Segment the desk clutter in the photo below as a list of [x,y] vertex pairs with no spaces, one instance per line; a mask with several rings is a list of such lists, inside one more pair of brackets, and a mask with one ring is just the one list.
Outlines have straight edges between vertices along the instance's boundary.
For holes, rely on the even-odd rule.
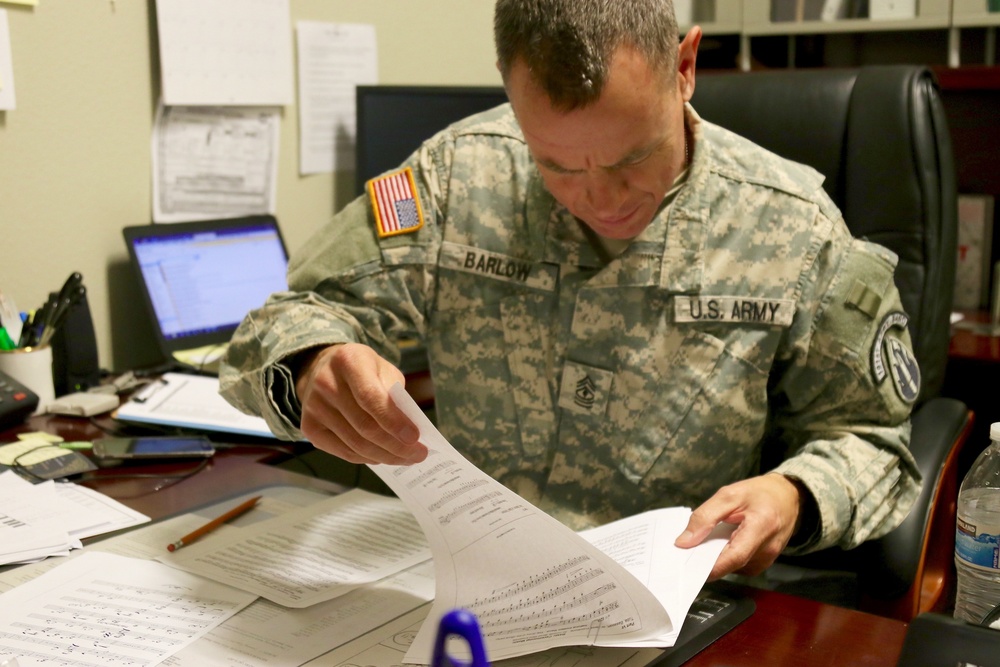
[[[233,664],[228,657],[236,650],[244,664],[335,666],[343,664],[429,664],[441,607],[470,609],[482,622],[487,651],[493,660],[532,654],[534,660],[572,660],[579,667],[625,664],[641,667],[677,649],[678,663],[752,613],[753,603],[724,598],[708,604],[708,616],[720,622],[707,624],[703,606],[694,622],[686,623],[702,594],[707,574],[726,541],[723,533],[688,551],[671,544],[687,522],[689,508],[666,508],[577,534],[498,484],[463,458],[440,436],[399,384],[392,397],[413,419],[420,412],[421,437],[435,452],[425,462],[408,467],[380,466],[399,499],[355,489],[333,496],[299,489],[302,498],[293,502],[267,487],[194,514],[178,516],[97,542],[68,559],[51,559],[0,574],[0,629],[0,655],[63,664],[155,665],[170,657],[172,665]],[[41,644],[21,630],[26,617],[47,636]],[[192,607],[208,610],[196,625],[182,615]],[[434,493],[435,479],[451,480],[450,493]],[[127,619],[111,613],[122,604],[130,606]],[[103,632],[109,624],[121,630],[122,639]],[[161,598],[170,590],[178,597],[168,605]],[[64,661],[70,647],[76,663]]]
[[[0,573],[0,630],[0,655],[51,660],[47,664],[155,665],[168,658],[175,667],[230,664],[235,655],[245,664],[328,667],[346,664],[399,665],[418,630],[426,623],[435,593],[435,567],[424,539],[409,540],[420,532],[399,500],[356,490],[335,497],[302,488],[277,486],[264,488],[193,513],[142,526],[89,545],[69,559],[50,559]],[[672,649],[554,647],[532,656],[532,664],[570,660],[577,667],[678,665],[753,613],[753,602],[720,582],[705,588],[692,603],[678,641]],[[201,530],[209,517],[221,518],[254,500],[254,509],[173,554],[165,547],[180,536]],[[234,586],[195,571],[189,564],[178,567],[177,556],[185,553],[213,568],[245,569],[244,583]],[[48,639],[42,646],[19,630],[29,616],[39,628],[47,627]],[[108,616],[122,595],[129,596],[130,616]],[[195,620],[184,616],[185,611],[199,604],[212,611]],[[247,545],[257,550],[242,567],[233,561]],[[498,618],[480,611],[483,625],[496,634]],[[74,664],[61,662],[60,650],[72,643]],[[168,589],[183,598],[164,605],[163,595]],[[299,600],[281,605],[267,599],[286,595]],[[118,629],[130,642],[107,636],[108,628]],[[389,541],[412,546],[398,553],[389,548]],[[263,586],[272,590],[266,596],[256,597]],[[72,607],[75,618],[59,612]],[[398,529],[395,541],[385,529]],[[430,663],[431,652],[417,662]],[[365,549],[358,536],[369,536]],[[313,530],[323,537],[307,539]]]
[[55,397],[73,392],[84,391],[99,384],[100,375],[95,334],[82,275],[74,271],[66,278],[57,291],[50,292],[44,303],[32,310],[20,310],[11,296],[0,292],[0,369],[29,387],[39,398],[38,411],[43,411]]

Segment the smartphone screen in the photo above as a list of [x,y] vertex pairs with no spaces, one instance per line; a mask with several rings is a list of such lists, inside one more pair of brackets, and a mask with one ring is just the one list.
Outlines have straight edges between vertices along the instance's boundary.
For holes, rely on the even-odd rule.
[[203,437],[195,436],[186,437],[154,436],[155,437],[104,438],[94,442],[93,450],[94,456],[98,458],[121,459],[154,458],[177,458],[208,457],[214,454],[214,448],[210,441]]

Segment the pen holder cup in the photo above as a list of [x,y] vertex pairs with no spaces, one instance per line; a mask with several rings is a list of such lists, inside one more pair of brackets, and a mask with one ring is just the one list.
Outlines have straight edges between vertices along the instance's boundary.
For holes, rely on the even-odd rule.
[[39,398],[39,404],[34,414],[44,413],[49,405],[55,398],[52,368],[53,356],[51,347],[47,345],[39,347],[22,348],[6,351],[0,351],[0,371],[4,372],[33,391]]

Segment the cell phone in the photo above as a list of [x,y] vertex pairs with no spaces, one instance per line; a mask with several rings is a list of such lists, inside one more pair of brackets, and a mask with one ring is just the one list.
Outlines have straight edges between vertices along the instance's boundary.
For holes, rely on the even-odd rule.
[[211,442],[204,436],[147,436],[143,437],[111,437],[94,440],[92,451],[94,458],[99,460],[120,460],[124,461],[143,460],[158,460],[204,458],[212,456],[215,450]]

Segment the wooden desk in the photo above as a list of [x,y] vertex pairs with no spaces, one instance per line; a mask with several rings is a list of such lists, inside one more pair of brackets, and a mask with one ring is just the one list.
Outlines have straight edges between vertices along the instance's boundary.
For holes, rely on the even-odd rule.
[[[785,665],[797,667],[839,667],[894,666],[898,660],[907,626],[902,622],[767,591],[747,589],[757,605],[753,615],[688,662],[690,667],[779,667]],[[194,476],[166,486],[160,481],[148,479],[129,480],[97,479],[88,485],[155,519],[186,511],[245,492],[256,487],[277,484],[292,484],[337,492],[344,488],[329,482],[291,472],[261,462],[268,450],[241,449],[220,451],[208,466]],[[32,419],[26,425],[0,433],[0,443],[14,440],[17,432],[44,429],[75,440],[100,437],[100,429],[84,420],[46,417]]]
[[684,667],[847,667],[894,667],[897,663],[908,626],[903,622],[774,592],[747,588],[747,592],[756,602],[756,610],[749,618],[686,663]]
[[[183,512],[242,493],[254,487],[282,484],[298,485],[336,493],[343,491],[345,487],[328,481],[287,471],[264,463],[285,458],[296,447],[290,443],[264,444],[260,439],[233,437],[242,440],[230,448],[219,449],[203,470],[189,477],[180,478],[170,477],[124,478],[119,476],[130,473],[180,475],[196,468],[198,462],[176,462],[103,469],[88,473],[85,485],[121,502],[155,520]],[[90,441],[104,436],[117,425],[109,417],[99,417],[94,424],[88,419],[45,415],[30,418],[25,424],[0,432],[0,444],[15,441],[18,433],[41,431],[57,434],[69,441]]]

